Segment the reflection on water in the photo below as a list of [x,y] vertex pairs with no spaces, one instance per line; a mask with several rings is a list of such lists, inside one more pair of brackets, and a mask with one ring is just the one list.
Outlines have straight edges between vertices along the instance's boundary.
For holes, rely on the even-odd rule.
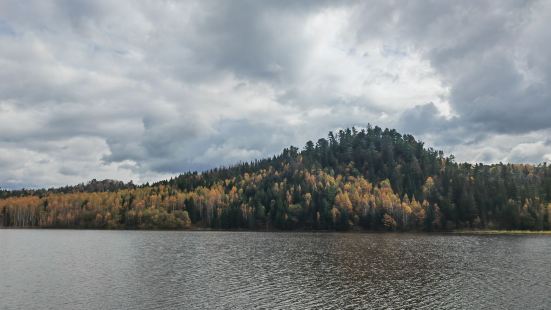
[[482,308],[509,309],[515,308],[536,309],[551,309],[551,238],[543,236],[486,236],[399,234],[289,233],[244,232],[77,231],[67,230],[0,230],[0,309],[191,309],[224,308],[310,309],[405,308],[447,309]]

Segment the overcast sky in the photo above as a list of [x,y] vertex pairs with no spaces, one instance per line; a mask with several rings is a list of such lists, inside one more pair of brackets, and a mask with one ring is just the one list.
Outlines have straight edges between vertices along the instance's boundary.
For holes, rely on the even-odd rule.
[[93,178],[113,178],[138,183],[160,179],[190,170],[199,170],[274,155],[290,144],[302,147],[306,141],[326,137],[328,131],[353,126],[364,127],[369,123],[413,134],[428,145],[454,154],[458,160],[473,162],[551,162],[551,1],[360,1],[111,1],[37,1],[0,0],[0,188],[56,186],[84,182]]

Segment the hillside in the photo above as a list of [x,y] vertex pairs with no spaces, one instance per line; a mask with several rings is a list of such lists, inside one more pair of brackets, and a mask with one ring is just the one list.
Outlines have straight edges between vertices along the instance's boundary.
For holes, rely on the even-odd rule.
[[94,181],[86,185],[47,190],[2,192],[0,203],[0,224],[9,227],[51,227],[137,229],[173,229],[199,227],[222,229],[304,229],[343,230],[354,229],[377,230],[442,230],[462,228],[523,229],[539,230],[551,228],[551,168],[544,164],[539,165],[497,164],[492,165],[456,163],[453,156],[446,157],[443,153],[426,147],[410,135],[402,135],[393,130],[369,126],[361,131],[354,128],[332,133],[316,142],[308,141],[302,150],[291,146],[275,157],[199,173],[186,173],[172,179],[150,185],[138,186],[111,181]]

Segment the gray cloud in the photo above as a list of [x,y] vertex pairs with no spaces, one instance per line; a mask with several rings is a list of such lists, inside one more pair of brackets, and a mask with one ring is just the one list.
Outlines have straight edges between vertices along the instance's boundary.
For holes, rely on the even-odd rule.
[[551,44],[546,44],[549,33],[543,30],[546,26],[542,20],[550,16],[550,6],[547,2],[527,1],[484,1],[464,3],[458,2],[454,4],[438,2],[427,6],[425,2],[412,1],[404,5],[395,5],[391,2],[381,3],[381,7],[367,6],[358,17],[363,19],[365,12],[376,19],[365,19],[366,23],[358,33],[361,40],[373,33],[374,28],[378,36],[395,38],[413,46],[422,52],[443,80],[450,88],[449,102],[455,113],[460,116],[461,122],[454,122],[458,126],[469,126],[490,132],[505,133],[523,133],[551,127],[551,123],[547,121],[551,115],[551,94],[548,89],[551,75],[551,71],[544,55],[548,54]]
[[163,178],[182,171],[201,170],[272,155],[290,144],[301,146],[305,141],[325,136],[328,130],[371,123],[417,134],[430,145],[455,153],[460,161],[543,161],[551,158],[547,137],[551,129],[550,78],[551,34],[547,29],[551,11],[549,3],[536,1],[412,2],[377,1],[363,2],[335,1],[43,1],[22,2],[9,0],[0,2],[0,162],[2,187],[65,185],[103,177],[143,182]]

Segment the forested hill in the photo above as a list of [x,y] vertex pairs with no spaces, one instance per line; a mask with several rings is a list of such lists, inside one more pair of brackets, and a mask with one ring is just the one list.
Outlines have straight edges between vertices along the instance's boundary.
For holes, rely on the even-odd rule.
[[64,193],[93,192],[116,191],[123,189],[133,188],[137,187],[131,182],[125,183],[121,181],[109,179],[101,180],[94,179],[85,184],[83,183],[77,185],[46,189],[29,189],[7,190],[0,190],[0,199],[10,197],[33,196],[43,196],[54,193]]
[[37,191],[15,195],[4,192],[5,199],[0,200],[0,223],[4,226],[72,227],[77,228],[125,228],[132,229],[209,227],[207,228],[343,230],[354,229],[377,230],[443,230],[463,228],[529,229],[534,230],[549,229],[551,225],[551,170],[547,165],[509,164],[485,165],[481,164],[455,163],[453,156],[445,157],[443,153],[426,147],[410,135],[402,135],[394,130],[368,126],[365,130],[345,129],[314,142],[309,141],[302,150],[291,146],[275,157],[199,173],[186,173],[167,181],[137,187],[132,184],[123,184],[105,191],[70,190],[65,192],[57,190]]

